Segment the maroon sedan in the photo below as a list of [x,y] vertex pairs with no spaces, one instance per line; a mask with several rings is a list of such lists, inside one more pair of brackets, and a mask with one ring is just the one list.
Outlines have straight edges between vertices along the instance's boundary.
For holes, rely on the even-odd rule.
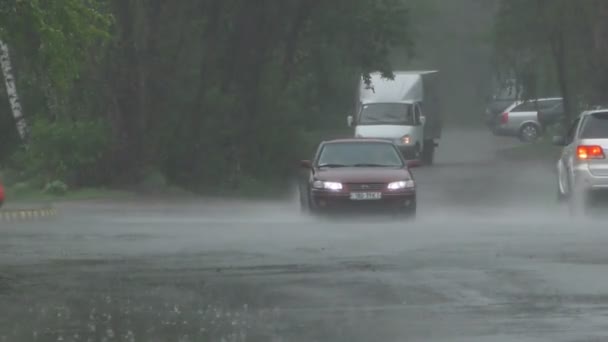
[[385,211],[410,217],[416,216],[416,189],[413,177],[406,162],[396,146],[391,142],[383,140],[361,139],[345,139],[324,142],[320,144],[313,161],[303,160],[301,166],[309,170],[306,181],[300,186],[300,199],[302,209],[311,213],[328,212],[345,210],[359,213],[364,210]]

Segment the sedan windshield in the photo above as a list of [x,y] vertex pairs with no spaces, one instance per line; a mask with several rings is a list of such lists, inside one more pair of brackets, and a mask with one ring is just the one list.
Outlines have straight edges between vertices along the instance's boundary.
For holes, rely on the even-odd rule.
[[585,139],[595,139],[608,138],[608,112],[603,112],[590,115],[585,121],[581,133],[581,137]]
[[378,103],[372,104],[363,105],[361,110],[358,125],[381,125],[385,124],[398,125],[414,125],[414,118],[411,104],[393,103]]
[[403,167],[403,162],[399,155],[399,153],[393,145],[386,143],[332,143],[324,146],[319,156],[317,164],[320,167]]

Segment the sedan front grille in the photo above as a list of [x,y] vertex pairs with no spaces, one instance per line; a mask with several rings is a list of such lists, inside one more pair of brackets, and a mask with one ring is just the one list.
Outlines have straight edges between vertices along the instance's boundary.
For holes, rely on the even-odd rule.
[[386,189],[387,185],[386,183],[349,183],[348,185],[347,183],[347,188],[352,191],[375,191],[382,190]]

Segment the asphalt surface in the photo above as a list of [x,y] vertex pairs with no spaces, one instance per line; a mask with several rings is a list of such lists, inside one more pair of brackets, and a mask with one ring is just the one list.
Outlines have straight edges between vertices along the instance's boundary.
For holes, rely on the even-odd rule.
[[363,220],[318,221],[300,215],[295,201],[249,201],[208,200],[192,201],[85,202],[61,205],[61,216],[52,221],[0,225],[0,341],[407,341],[608,341],[608,226],[602,217],[574,220],[556,202],[551,163],[536,161],[515,162],[497,159],[497,151],[516,143],[494,137],[483,131],[448,130],[438,153],[436,166],[414,170],[419,189],[419,218],[414,222]]

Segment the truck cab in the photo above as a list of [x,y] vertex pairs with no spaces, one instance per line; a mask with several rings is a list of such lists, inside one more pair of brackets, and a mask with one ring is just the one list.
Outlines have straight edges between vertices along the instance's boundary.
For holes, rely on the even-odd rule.
[[424,148],[424,123],[425,119],[422,112],[420,103],[409,101],[402,102],[379,102],[361,103],[358,107],[359,109],[355,117],[349,117],[348,122],[350,126],[354,126],[354,135],[358,138],[379,138],[393,141],[399,148],[406,159],[411,160],[420,160],[422,152]]
[[407,160],[429,164],[433,162],[434,150],[437,145],[435,140],[440,138],[441,130],[441,117],[439,113],[439,107],[436,71],[399,71],[394,73],[394,78],[390,79],[384,77],[379,73],[372,73],[367,81],[361,77],[358,92],[358,97],[354,114],[347,117],[347,124],[354,129],[354,137],[359,138],[366,138],[385,139],[394,142]]

